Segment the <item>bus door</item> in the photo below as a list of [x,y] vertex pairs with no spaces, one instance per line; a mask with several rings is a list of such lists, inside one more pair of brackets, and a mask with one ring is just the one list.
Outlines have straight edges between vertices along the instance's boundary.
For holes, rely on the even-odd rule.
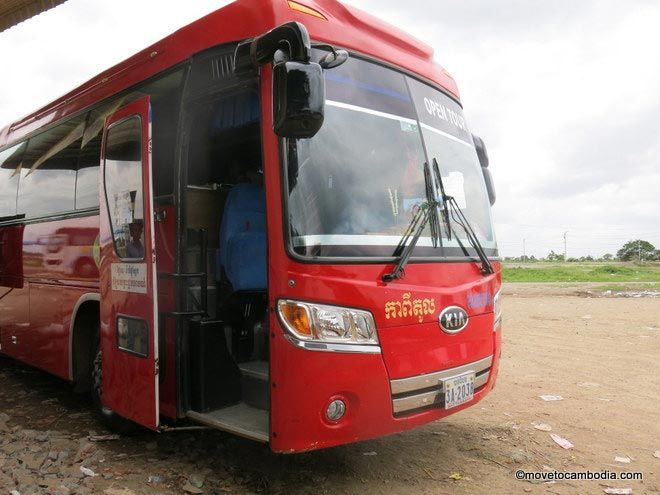
[[100,232],[101,339],[102,364],[101,403],[121,416],[151,429],[157,429],[159,424],[158,381],[158,332],[155,245],[154,241],[151,157],[151,111],[149,97],[144,97],[121,108],[106,119],[103,138]]

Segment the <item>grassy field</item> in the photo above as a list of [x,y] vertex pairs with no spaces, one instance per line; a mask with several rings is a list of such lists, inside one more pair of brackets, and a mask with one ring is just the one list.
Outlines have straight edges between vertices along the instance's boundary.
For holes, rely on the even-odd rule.
[[660,281],[660,263],[646,263],[642,264],[615,262],[557,263],[543,262],[535,263],[503,263],[503,281],[508,282],[583,282],[650,283],[655,287]]

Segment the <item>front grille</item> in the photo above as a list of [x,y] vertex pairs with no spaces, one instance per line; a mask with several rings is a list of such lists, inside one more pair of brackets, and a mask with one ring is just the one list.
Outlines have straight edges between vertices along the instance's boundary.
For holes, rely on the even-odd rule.
[[390,381],[394,415],[398,416],[426,409],[444,407],[443,380],[471,371],[475,372],[475,392],[485,386],[489,377],[493,356],[489,356],[478,361],[453,368],[416,376]]

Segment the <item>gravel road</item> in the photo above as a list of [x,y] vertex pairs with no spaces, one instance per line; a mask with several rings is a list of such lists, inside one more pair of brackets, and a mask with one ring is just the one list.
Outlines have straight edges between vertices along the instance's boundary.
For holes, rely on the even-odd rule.
[[[361,494],[406,493],[442,495],[520,493],[545,494],[605,493],[607,488],[630,488],[634,494],[660,493],[660,302],[657,297],[593,297],[585,287],[518,284],[505,287],[505,322],[503,359],[496,389],[474,408],[419,429],[382,439],[317,452],[288,456],[275,456],[264,446],[214,431],[155,434],[145,432],[129,438],[104,437],[109,433],[96,421],[87,398],[75,395],[66,383],[9,360],[0,358],[0,494],[103,495],[213,493],[322,494]],[[531,471],[643,472],[643,481],[606,480],[541,482],[519,481],[514,474],[519,469]],[[566,450],[553,441],[551,433],[570,441],[575,447]],[[540,395],[560,395],[561,401],[543,401]]]

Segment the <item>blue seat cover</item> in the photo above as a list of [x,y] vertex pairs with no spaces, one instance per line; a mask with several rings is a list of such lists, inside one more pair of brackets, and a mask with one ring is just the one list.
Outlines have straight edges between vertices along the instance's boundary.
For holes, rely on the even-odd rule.
[[228,195],[224,210],[219,239],[219,248],[217,252],[217,268],[216,279],[221,280],[222,268],[234,291],[263,290],[267,289],[267,248],[265,223],[265,196],[263,187],[252,184],[238,184],[231,189]]
[[258,123],[261,116],[259,101],[258,97],[256,93],[244,93],[220,100],[214,105],[213,112],[213,117],[211,129],[214,134],[252,124]]

